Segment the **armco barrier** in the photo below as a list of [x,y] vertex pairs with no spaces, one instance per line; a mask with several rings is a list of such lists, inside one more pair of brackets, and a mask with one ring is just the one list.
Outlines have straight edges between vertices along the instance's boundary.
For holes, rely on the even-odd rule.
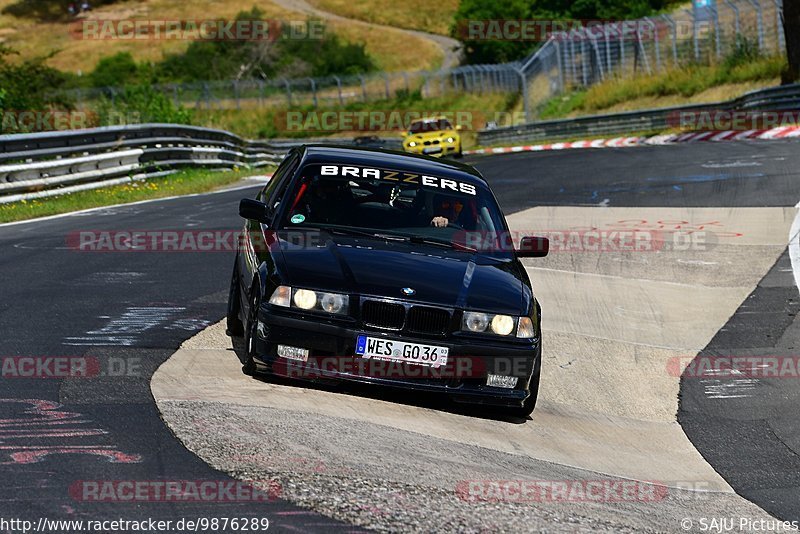
[[[229,168],[238,167],[253,168],[279,162],[290,148],[305,143],[319,142],[348,145],[353,143],[352,139],[340,138],[320,140],[249,141],[225,131],[197,127],[166,124],[142,124],[136,125],[26,134],[0,135],[0,203],[52,196],[80,190],[102,187],[164,175],[186,167]],[[384,140],[385,147],[399,148],[399,140]]]
[[605,136],[635,132],[649,132],[662,131],[674,125],[669,123],[670,116],[687,111],[734,110],[749,111],[787,111],[800,110],[800,83],[751,92],[731,101],[714,103],[689,105],[604,115],[596,115],[567,119],[544,121],[480,131],[477,139],[479,144],[485,146],[533,141],[546,139]]

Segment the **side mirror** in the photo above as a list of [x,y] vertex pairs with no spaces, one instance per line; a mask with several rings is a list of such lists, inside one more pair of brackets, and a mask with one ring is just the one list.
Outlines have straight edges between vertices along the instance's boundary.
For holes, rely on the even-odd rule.
[[267,205],[258,201],[250,199],[241,199],[239,207],[239,215],[243,218],[257,221],[261,223],[268,223],[267,209]]
[[408,136],[409,134],[409,132],[405,131],[401,131],[399,134],[400,137],[404,138]]
[[456,125],[455,128],[457,131],[461,131],[463,128],[463,126],[459,124],[460,125]]
[[522,238],[519,249],[517,251],[517,256],[522,258],[531,257],[544,257],[548,255],[549,251],[549,239],[545,237],[534,237],[528,236]]

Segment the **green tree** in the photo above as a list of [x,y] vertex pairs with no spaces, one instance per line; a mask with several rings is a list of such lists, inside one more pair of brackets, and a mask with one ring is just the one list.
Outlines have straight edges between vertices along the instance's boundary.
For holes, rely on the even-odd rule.
[[450,33],[464,43],[466,62],[472,64],[506,62],[523,58],[541,45],[542,41],[511,40],[489,34],[477,39],[470,39],[469,28],[470,21],[498,21],[521,20],[568,21],[614,21],[640,18],[666,9],[671,5],[681,3],[675,0],[496,0],[489,2],[482,0],[461,0]]

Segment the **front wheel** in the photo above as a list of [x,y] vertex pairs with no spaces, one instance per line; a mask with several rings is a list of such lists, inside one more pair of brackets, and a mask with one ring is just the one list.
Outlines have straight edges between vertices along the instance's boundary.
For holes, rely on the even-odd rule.
[[259,287],[256,283],[251,290],[250,304],[250,308],[244,330],[245,338],[245,355],[242,370],[245,375],[251,376],[255,374],[256,366],[254,359],[256,352],[256,342],[258,334],[258,313],[261,303],[261,292]]
[[227,329],[226,334],[232,337],[241,337],[244,333],[244,327],[239,316],[241,305],[241,288],[238,275],[238,257],[234,265],[230,288],[228,301],[226,323]]

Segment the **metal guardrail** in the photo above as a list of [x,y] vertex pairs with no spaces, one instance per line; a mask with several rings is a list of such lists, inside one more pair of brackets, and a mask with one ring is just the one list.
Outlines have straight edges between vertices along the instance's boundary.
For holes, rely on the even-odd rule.
[[[227,169],[236,167],[255,168],[279,162],[290,148],[306,143],[323,142],[330,144],[353,144],[353,139],[310,139],[267,141],[246,140],[226,131],[198,127],[167,124],[143,124],[135,125],[27,134],[0,135],[0,204],[27,199],[41,198],[135,181],[173,173],[181,168],[196,167]],[[398,140],[376,140],[392,147]]]
[[754,91],[732,100],[725,102],[689,105],[612,114],[590,116],[529,123],[480,131],[477,138],[478,144],[488,146],[504,143],[513,143],[584,136],[602,136],[635,132],[653,132],[679,126],[678,120],[681,112],[695,112],[719,110],[754,111],[800,111],[800,83]]

